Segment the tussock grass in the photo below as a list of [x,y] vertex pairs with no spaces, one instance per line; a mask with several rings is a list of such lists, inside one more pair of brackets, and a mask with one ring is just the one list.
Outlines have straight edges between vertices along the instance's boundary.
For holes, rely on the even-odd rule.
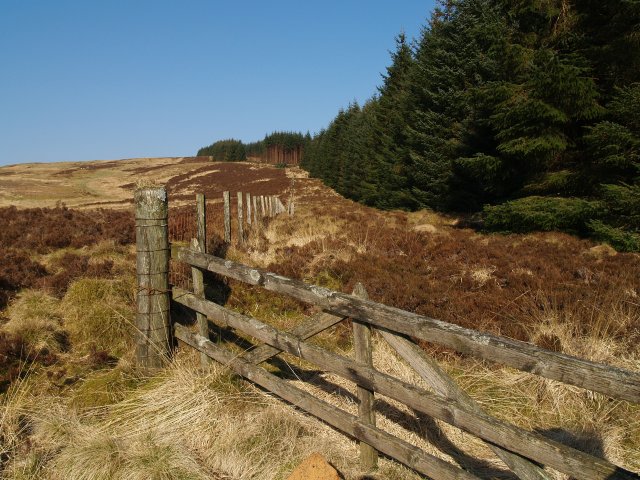
[[[12,301],[0,330],[24,338],[29,349],[56,353],[53,365],[30,360],[19,363],[23,373],[0,398],[0,477],[15,479],[260,479],[284,479],[310,452],[321,451],[349,480],[360,478],[357,444],[316,420],[234,377],[219,364],[202,371],[197,353],[183,347],[168,368],[151,377],[143,377],[132,368],[132,328],[135,312],[132,247],[108,241],[42,254],[38,259],[54,270],[67,254],[93,256],[92,262],[113,261],[113,278],[74,278],[60,300],[35,290],[24,290]],[[252,230],[247,245],[228,248],[227,257],[349,293],[357,281],[363,281],[372,299],[467,326],[529,341],[550,349],[640,371],[639,257],[605,252],[589,243],[560,234],[496,237],[450,228],[454,221],[429,212],[380,212],[344,200],[312,180],[300,179],[295,216],[281,215]],[[640,407],[507,368],[466,358],[432,344],[423,345],[485,410],[505,420],[607,458],[630,469],[640,470]],[[442,458],[491,478],[506,478],[503,466],[482,442],[451,426],[420,416],[388,398],[377,396],[378,426]],[[314,310],[276,294],[230,281],[225,283],[227,306],[288,331]],[[305,362],[282,355],[283,364],[269,368],[317,396],[355,414],[357,408],[354,385],[335,376],[318,372]],[[426,388],[422,380],[380,338],[374,337],[376,368]],[[345,355],[352,355],[348,323],[317,336],[313,341]],[[377,476],[381,478],[413,480],[420,477],[395,463],[382,458]],[[238,342],[235,352],[247,348]]]
[[124,277],[115,280],[86,278],[75,281],[69,288],[60,305],[60,310],[63,316],[65,328],[69,335],[73,348],[80,352],[89,352],[93,350],[101,350],[120,357],[131,347],[134,334],[135,283],[132,278]]
[[3,331],[15,337],[21,338],[29,350],[25,354],[36,355],[40,352],[62,352],[65,348],[66,338],[62,323],[62,317],[59,306],[59,300],[39,290],[23,290],[7,309],[6,314],[9,320],[1,327]]
[[[81,411],[70,406],[62,407],[63,399],[56,399],[59,407],[46,409],[31,406],[30,412],[32,427],[30,455],[10,462],[5,471],[9,478],[36,478],[25,476],[25,472],[36,467],[38,478],[55,479],[71,478],[90,479],[284,479],[300,461],[315,451],[320,451],[351,479],[360,473],[357,467],[357,450],[355,444],[331,429],[230,375],[225,368],[215,365],[207,372],[196,369],[198,356],[184,350],[167,369],[126,394],[126,399],[100,408]],[[383,460],[383,472],[389,472],[389,478],[418,478],[399,467]]]

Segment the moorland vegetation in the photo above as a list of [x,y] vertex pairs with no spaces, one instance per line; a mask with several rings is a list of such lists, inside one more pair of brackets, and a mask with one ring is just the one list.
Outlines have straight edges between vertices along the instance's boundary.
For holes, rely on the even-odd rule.
[[[320,451],[350,479],[360,478],[356,443],[235,378],[219,365],[202,371],[197,353],[179,347],[169,368],[149,377],[134,368],[132,343],[136,311],[135,256],[132,213],[65,209],[1,210],[7,228],[0,257],[12,259],[0,271],[8,305],[0,310],[0,472],[5,479],[109,478],[114,479],[281,479],[312,451]],[[638,368],[640,262],[637,256],[560,233],[490,236],[454,227],[455,219],[428,212],[384,212],[346,199],[295,169],[285,171],[296,176],[296,216],[281,215],[251,230],[246,245],[221,245],[222,220],[217,203],[212,203],[210,250],[226,257],[348,293],[361,281],[373,300],[481,330],[525,340],[550,349],[630,369]],[[425,342],[422,346],[491,414],[611,460],[630,469],[640,469],[638,406],[469,358]],[[503,467],[480,442],[452,427],[413,414],[386,400],[379,402],[379,424],[427,451],[493,478],[509,478]],[[257,288],[230,281],[221,286],[227,307],[251,315],[286,331],[316,312],[304,304]],[[355,413],[357,407],[354,386],[286,355],[267,368],[324,399]],[[377,368],[418,384],[422,381],[379,339],[373,339]],[[348,324],[320,334],[316,342],[341,354],[353,354]],[[393,462],[382,459],[379,474],[390,479],[418,479],[414,473]],[[215,334],[239,353],[252,341],[220,329]],[[174,281],[189,280],[190,269],[173,265]],[[224,164],[240,177],[254,166],[246,164]],[[35,235],[40,227],[59,230],[58,236]],[[195,176],[196,189],[204,188],[202,176]],[[288,183],[280,180],[281,195],[288,193]],[[279,178],[283,171],[272,167]]]

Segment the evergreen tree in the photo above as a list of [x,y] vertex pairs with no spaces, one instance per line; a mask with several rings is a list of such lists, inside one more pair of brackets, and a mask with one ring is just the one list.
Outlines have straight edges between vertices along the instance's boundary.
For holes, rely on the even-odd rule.
[[501,26],[495,8],[488,2],[483,0],[449,1],[435,12],[428,28],[424,30],[416,54],[416,63],[411,80],[409,101],[410,105],[407,128],[409,150],[408,167],[412,173],[409,184],[417,205],[441,209],[449,207],[451,203],[451,186],[454,160],[470,152],[465,142],[469,128],[468,121],[472,114],[471,100],[474,90],[495,78],[495,61],[492,57],[493,42],[500,38]]
[[371,114],[372,143],[367,154],[370,158],[370,176],[368,202],[380,208],[409,208],[417,206],[408,188],[410,173],[407,158],[408,154],[406,134],[406,118],[409,107],[408,101],[411,71],[414,67],[413,53],[403,32],[396,39],[396,50],[390,54],[392,62],[383,78],[383,84],[378,90],[379,96],[369,102]]

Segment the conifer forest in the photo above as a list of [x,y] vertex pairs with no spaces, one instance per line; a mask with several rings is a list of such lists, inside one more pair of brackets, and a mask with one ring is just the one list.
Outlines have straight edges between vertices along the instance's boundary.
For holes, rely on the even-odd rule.
[[621,251],[640,249],[640,4],[637,0],[577,1],[499,0],[459,0],[443,2],[425,26],[419,39],[410,42],[403,34],[397,36],[395,50],[377,93],[363,105],[353,104],[338,112],[327,128],[315,135],[305,151],[303,167],[348,198],[383,209],[431,209],[471,214],[487,230],[511,232],[558,230],[606,241]]

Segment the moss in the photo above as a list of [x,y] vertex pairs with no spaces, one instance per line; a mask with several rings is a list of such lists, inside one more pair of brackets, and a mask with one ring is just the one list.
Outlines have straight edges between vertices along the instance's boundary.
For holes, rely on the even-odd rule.
[[327,270],[322,270],[316,274],[313,280],[315,284],[327,288],[331,290],[339,291],[342,289],[343,285],[342,279],[334,272]]

